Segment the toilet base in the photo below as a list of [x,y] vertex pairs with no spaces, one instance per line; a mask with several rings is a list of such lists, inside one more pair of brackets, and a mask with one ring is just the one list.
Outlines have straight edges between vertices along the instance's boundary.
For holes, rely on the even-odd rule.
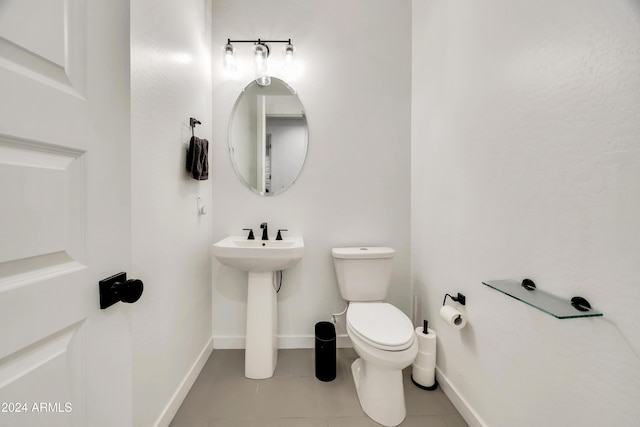
[[406,418],[406,411],[403,386],[402,369],[381,369],[365,362],[362,358],[358,358],[351,366],[354,381],[359,401],[363,410],[371,419],[387,427],[393,427],[399,425]]

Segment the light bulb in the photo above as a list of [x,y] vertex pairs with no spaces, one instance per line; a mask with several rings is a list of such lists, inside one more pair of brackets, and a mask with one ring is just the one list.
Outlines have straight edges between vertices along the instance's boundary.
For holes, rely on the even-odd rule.
[[294,64],[294,53],[295,49],[293,45],[289,43],[285,47],[285,68],[289,70],[293,70]]
[[237,68],[236,62],[234,54],[235,50],[231,44],[226,44],[223,48],[223,66],[226,71],[231,72],[236,72]]
[[271,79],[268,75],[268,66],[267,62],[269,54],[269,50],[268,46],[262,43],[257,43],[254,48],[256,71],[256,81],[259,85],[263,86],[267,86],[271,83]]
[[265,44],[256,44],[254,48],[255,59],[256,65],[256,73],[261,74],[266,73],[267,69],[267,59],[269,54],[268,49]]

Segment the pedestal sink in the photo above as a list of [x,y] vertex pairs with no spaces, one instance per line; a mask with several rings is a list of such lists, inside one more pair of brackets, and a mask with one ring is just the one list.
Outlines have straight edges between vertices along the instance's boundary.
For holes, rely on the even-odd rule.
[[302,258],[304,251],[304,243],[302,237],[288,237],[282,240],[249,240],[245,237],[239,236],[231,236],[214,243],[212,251],[217,260],[222,264],[248,272],[247,318],[246,327],[245,366],[245,377],[255,379],[272,378],[277,362],[277,304],[276,291],[273,285],[273,276],[276,271],[282,270],[292,267]]

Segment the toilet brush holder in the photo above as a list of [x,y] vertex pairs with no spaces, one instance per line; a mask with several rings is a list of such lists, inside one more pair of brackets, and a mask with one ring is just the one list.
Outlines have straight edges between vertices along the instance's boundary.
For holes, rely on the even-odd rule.
[[411,378],[413,383],[418,387],[425,390],[435,390],[437,387],[437,382],[435,378],[436,354],[436,335],[434,330],[428,328],[428,322],[425,320],[422,327],[418,327],[415,331],[419,346],[418,353],[412,367],[412,373]]

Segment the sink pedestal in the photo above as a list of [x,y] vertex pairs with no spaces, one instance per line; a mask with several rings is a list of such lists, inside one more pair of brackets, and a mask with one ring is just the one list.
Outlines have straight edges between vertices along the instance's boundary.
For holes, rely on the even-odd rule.
[[304,251],[304,243],[302,237],[294,237],[288,236],[281,240],[250,240],[242,236],[229,236],[215,243],[212,249],[212,253],[219,262],[225,265],[248,272],[248,286],[245,355],[245,377],[253,379],[263,379],[272,377],[276,366],[277,358],[277,301],[276,292],[273,285],[273,277],[276,271],[284,270],[292,267],[302,259]]
[[272,377],[276,366],[277,358],[277,298],[273,283],[274,272],[253,272],[249,271],[248,277],[247,319],[246,328],[245,369],[245,377],[253,379],[263,379]]

